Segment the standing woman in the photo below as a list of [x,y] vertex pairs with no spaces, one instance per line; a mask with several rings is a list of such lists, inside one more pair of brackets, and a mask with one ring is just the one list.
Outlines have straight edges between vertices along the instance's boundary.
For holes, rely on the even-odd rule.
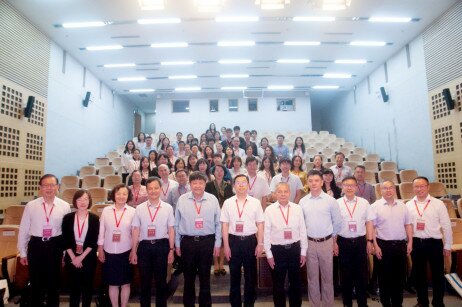
[[124,181],[127,176],[128,176],[129,172],[129,166],[131,162],[132,159],[133,161],[133,153],[136,147],[134,141],[130,140],[126,142],[125,148],[123,153],[121,156],[121,160],[123,171],[122,177]]
[[263,156],[262,162],[260,166],[259,170],[257,174],[263,176],[267,181],[269,186],[270,184],[272,179],[276,174],[275,175],[274,165],[270,157],[265,156],[264,158]]
[[233,156],[232,163],[233,167],[229,170],[232,178],[234,181],[234,177],[240,174],[248,175],[247,174],[247,170],[243,167],[241,166],[243,165],[241,157],[237,156],[235,156],[234,158]]
[[197,157],[195,154],[191,154],[188,156],[187,165],[187,170],[189,174],[193,172],[197,163],[198,158]]
[[226,147],[224,161],[224,165],[229,169],[231,169],[233,166],[234,151],[233,150],[231,147]]
[[186,138],[186,144],[189,144],[191,147],[191,143],[194,138],[194,135],[190,133],[189,133]]
[[205,146],[203,158],[207,160],[211,167],[214,167],[213,160],[214,151],[212,147],[207,145],[208,146]]
[[137,141],[136,148],[140,149],[140,150],[145,147],[145,134],[142,132],[140,132],[137,137]]
[[135,207],[144,202],[147,200],[147,193],[145,185],[141,185],[142,179],[141,172],[138,170],[136,170],[132,172],[131,177],[131,181],[132,185],[128,186],[131,191],[132,195],[132,200],[127,203],[131,206]]
[[290,172],[295,175],[299,177],[302,183],[304,193],[307,193],[309,189],[308,187],[307,172],[303,171],[302,167],[303,163],[302,157],[299,155],[294,155],[292,159],[291,168]]
[[330,169],[325,169],[323,173],[323,188],[322,186],[323,191],[331,196],[336,199],[339,199],[341,196],[341,190],[337,185],[335,179],[334,172]]
[[151,150],[149,153],[149,170],[150,174],[153,174],[154,170],[156,170],[157,166],[157,152],[155,150]]
[[313,159],[313,165],[314,163],[313,169],[321,172],[322,174],[326,168],[323,165],[323,159],[321,155],[315,155]]
[[156,148],[159,150],[161,147],[163,143],[163,139],[166,137],[165,133],[161,132],[163,133],[160,133],[158,137],[158,141],[156,145]]
[[129,174],[131,174],[134,170],[138,170],[140,168],[141,156],[140,151],[139,149],[135,149],[133,152],[133,154],[132,158],[129,162],[127,169]]
[[195,166],[195,171],[199,171],[204,174],[207,178],[207,182],[209,182],[213,180],[214,179],[212,175],[210,169],[211,169],[210,165],[206,159],[202,158],[198,160]]
[[164,137],[162,140],[162,142],[159,148],[159,151],[162,153],[166,153],[168,145],[169,147],[170,145],[170,141],[168,137]]
[[211,133],[213,137],[217,131],[218,132],[216,129],[216,125],[213,123],[212,122],[209,126],[209,130]]
[[258,149],[258,156],[259,154],[260,158],[264,158],[262,157],[265,156],[265,152],[266,148],[269,144],[268,138],[264,137],[260,140],[260,147]]
[[135,214],[135,209],[126,204],[133,198],[131,192],[125,184],[118,184],[112,190],[111,197],[115,204],[103,209],[100,220],[100,225],[98,243],[98,258],[103,264],[103,278],[106,284],[109,285],[109,296],[113,307],[119,306],[118,302],[120,293],[121,307],[127,307],[130,294],[130,284],[132,276],[132,270],[129,259],[132,244],[131,227],[132,221]]
[[304,159],[305,153],[305,145],[303,140],[301,137],[297,137],[295,140],[293,150],[293,156],[299,156],[303,158],[301,159]]
[[150,172],[149,165],[150,165],[148,157],[142,157],[141,159],[140,166],[141,180],[141,184],[144,185],[149,177],[150,177]]
[[278,160],[275,154],[274,155],[274,150],[272,146],[268,145],[265,149],[265,156],[270,158],[274,166],[275,171],[276,170],[280,168],[279,167]]
[[97,258],[96,254],[99,229],[99,217],[89,211],[92,205],[91,195],[86,190],[78,190],[74,195],[72,202],[77,211],[69,213],[63,217],[62,230],[65,252],[65,264],[70,276],[70,307],[78,307],[82,298],[82,307],[91,307],[93,287],[93,282],[96,266],[96,262]]

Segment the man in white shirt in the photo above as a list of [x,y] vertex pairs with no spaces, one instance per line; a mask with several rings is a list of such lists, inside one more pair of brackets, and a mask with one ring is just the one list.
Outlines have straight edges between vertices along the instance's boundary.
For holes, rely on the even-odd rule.
[[379,276],[380,300],[383,306],[402,306],[407,256],[411,253],[413,243],[411,218],[406,205],[401,201],[396,198],[396,189],[394,183],[390,181],[385,181],[380,186],[382,198],[373,203],[370,208],[367,225],[368,231],[368,252],[374,251],[376,258],[374,261],[374,270],[379,271]]
[[41,192],[43,196],[31,201],[27,203],[22,216],[19,228],[18,241],[18,248],[20,255],[20,263],[29,267],[29,274],[31,290],[30,306],[42,306],[45,293],[47,306],[59,307],[59,280],[61,264],[63,255],[62,242],[62,219],[66,214],[71,212],[70,205],[64,201],[55,196],[59,189],[59,183],[57,177],[51,174],[46,174],[40,178],[39,184]]
[[147,136],[145,141],[146,143],[145,147],[141,148],[141,155],[147,157],[149,157],[149,152],[152,150],[158,151],[157,150],[152,144],[152,138],[151,136]]
[[230,274],[230,303],[232,307],[242,306],[240,286],[241,276],[242,267],[244,271],[244,306],[253,306],[256,298],[256,288],[257,264],[256,259],[261,256],[263,249],[263,227],[264,217],[262,208],[259,200],[248,195],[249,181],[247,176],[243,175],[237,175],[234,179],[234,187],[236,195],[226,200],[223,205],[221,213],[222,231],[225,256],[229,262]]
[[288,184],[290,188],[290,201],[298,204],[299,203],[303,187],[303,185],[299,177],[291,173],[290,174],[291,164],[291,160],[287,158],[282,158],[279,162],[280,170],[281,168],[281,173],[273,177],[271,181],[270,187],[270,191],[273,193],[272,198],[274,200],[276,199],[275,190],[276,192],[276,187],[278,183],[283,182]]
[[352,307],[353,287],[355,290],[358,307],[367,307],[367,296],[366,292],[368,277],[368,266],[366,232],[366,223],[370,204],[363,198],[355,196],[358,187],[355,177],[345,177],[342,182],[342,188],[344,196],[337,200],[343,221],[343,226],[337,237],[336,249],[338,249],[339,257],[339,264],[341,275],[341,279],[343,306]]
[[168,196],[170,191],[177,188],[179,184],[175,181],[171,179],[169,179],[169,170],[167,165],[163,164],[162,164],[158,166],[158,175],[160,176],[162,183],[160,199],[163,201],[168,202]]
[[290,197],[290,188],[288,184],[284,182],[279,182],[276,187],[275,191],[277,201],[266,208],[265,212],[264,235],[264,246],[267,259],[269,265],[272,270],[273,288],[273,298],[274,306],[286,306],[285,283],[286,274],[288,274],[289,284],[289,306],[294,307],[301,306],[302,302],[300,272],[300,268],[306,263],[307,239],[305,221],[301,207],[289,201]]
[[249,187],[248,194],[253,197],[257,198],[260,202],[264,211],[267,205],[268,197],[271,193],[266,179],[260,176],[257,176],[258,162],[255,157],[248,157],[245,162],[246,168],[248,173],[249,181]]
[[174,211],[175,211],[178,200],[180,196],[190,191],[190,186],[188,182],[188,176],[185,170],[184,169],[180,169],[175,173],[175,177],[177,181],[178,185],[176,188],[172,189],[169,190],[169,193],[166,202],[172,205]]
[[151,292],[152,278],[154,277],[156,285],[156,306],[167,307],[167,286],[166,281],[168,264],[172,264],[174,259],[174,242],[175,238],[174,227],[174,218],[172,206],[160,200],[161,188],[161,180],[156,177],[151,177],[147,180],[146,185],[148,196],[148,201],[138,205],[132,223],[132,248],[130,256],[130,260],[132,264],[137,264],[139,268],[141,285],[140,298],[140,306],[147,307],[151,306]]
[[429,195],[429,180],[425,177],[421,176],[413,179],[413,189],[416,196],[406,204],[410,212],[414,232],[412,252],[411,254],[416,283],[417,298],[418,304],[415,306],[421,306],[425,307],[429,306],[427,278],[427,263],[429,264],[432,277],[433,294],[432,305],[440,307],[444,306],[443,298],[444,296],[444,256],[449,257],[451,254],[451,248],[453,241],[451,223],[446,207],[442,201]]
[[[319,171],[311,170],[308,174],[308,185],[310,189],[310,193],[301,199],[299,203],[304,215],[308,240],[307,265],[308,285],[309,299],[311,306],[321,306],[321,300],[323,306],[333,306],[334,302],[333,271],[333,254],[338,255],[338,250],[335,243],[337,234],[340,232],[343,226],[343,222],[337,201],[332,197],[322,191],[323,182],[322,175]],[[321,279],[322,283],[320,288],[319,282],[320,278],[319,273],[321,273]]]
[[240,141],[239,137],[233,137],[232,142],[232,148],[235,156],[241,157],[242,158],[246,156],[245,154],[245,150],[239,147],[240,145]]
[[335,180],[338,186],[341,187],[341,183],[344,178],[348,177],[353,175],[351,168],[345,165],[344,166],[345,155],[341,152],[339,152],[335,155],[336,165],[332,166],[331,169],[333,171]]
[[180,156],[179,153],[179,143],[182,142],[182,138],[183,136],[182,132],[177,132],[176,135],[176,139],[178,139],[174,142],[173,142],[172,146],[174,150],[175,154],[176,157]]

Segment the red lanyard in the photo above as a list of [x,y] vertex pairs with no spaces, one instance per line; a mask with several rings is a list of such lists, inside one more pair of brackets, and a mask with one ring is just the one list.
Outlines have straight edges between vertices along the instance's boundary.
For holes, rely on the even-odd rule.
[[419,208],[418,210],[417,202],[414,200],[415,205],[417,212],[420,217],[422,217],[427,207],[430,202],[430,199],[429,199],[426,204],[422,212],[422,213],[421,215]]
[[202,201],[201,200],[201,204],[198,208],[196,200],[194,198],[194,203],[198,217],[200,214],[200,213],[202,205]]
[[48,215],[47,212],[45,202],[44,202],[42,203],[45,214],[46,219],[47,223],[48,224],[49,224],[49,220],[53,211],[54,207],[54,203],[49,213]]
[[344,197],[344,203],[347,209],[351,219],[353,219],[353,215],[355,211],[357,204],[357,199],[356,197],[355,204],[352,211],[350,211],[350,210]]
[[338,173],[337,178],[341,178],[342,176],[342,172],[343,168],[344,167],[340,168],[337,166]]
[[247,199],[245,199],[242,209],[242,211],[239,210],[238,200],[236,198],[236,204],[238,212],[239,218],[240,220],[244,211],[244,208],[247,201]]
[[257,174],[254,179],[252,185],[251,183],[249,188],[251,191],[256,181],[257,177]]
[[138,198],[141,188],[139,188],[137,193],[136,194],[136,190],[133,186],[133,190],[135,197],[135,204],[137,202]]
[[169,182],[168,180],[168,182],[167,188],[164,193],[164,189],[162,187],[161,190],[162,188],[162,193],[164,196],[165,198],[167,193],[169,189],[170,180]]
[[86,220],[88,216],[88,211],[83,221],[81,229],[80,227],[80,223],[78,214],[76,212],[77,221],[78,235],[79,239],[81,238],[83,231]]
[[286,224],[286,226],[288,225],[289,217],[290,210],[290,206],[288,204],[287,207],[288,205],[287,212],[287,219],[285,216],[282,209],[282,208],[281,204],[279,207],[283,218]]
[[149,215],[150,213],[151,223],[153,223],[160,208],[160,200],[157,206],[157,208],[154,214],[154,217],[151,212],[149,204],[147,207],[148,207]]
[[360,193],[357,193],[361,196],[364,196],[366,185],[364,182],[364,187],[362,191],[361,190],[361,186],[362,185],[358,184],[358,192]]
[[124,208],[124,209],[121,216],[119,220],[117,221],[116,211],[115,208],[113,209],[114,215],[116,226],[118,228],[120,224],[126,210],[126,208]]

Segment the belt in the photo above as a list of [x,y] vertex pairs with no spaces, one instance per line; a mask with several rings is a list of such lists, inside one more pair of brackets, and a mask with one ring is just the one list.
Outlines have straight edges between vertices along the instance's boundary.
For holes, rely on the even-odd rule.
[[406,240],[385,240],[378,238],[377,239],[378,242],[390,244],[395,245],[406,243]]
[[282,244],[272,245],[272,247],[275,246],[273,247],[278,247],[286,249],[291,249],[292,247],[296,247],[300,246],[300,241],[298,241],[288,244]]
[[255,234],[247,235],[249,236],[241,236],[230,234],[229,233],[229,237],[234,239],[241,240],[245,240],[253,238],[256,238]]
[[215,234],[209,234],[211,235],[195,236],[190,236],[184,235],[183,237],[184,239],[188,239],[196,241],[196,242],[201,241],[207,239],[214,238],[215,236]]
[[323,242],[329,240],[332,236],[332,234],[331,234],[327,236],[322,238],[313,238],[308,236],[308,240],[316,242]]
[[45,242],[48,242],[53,241],[58,238],[61,238],[61,234],[60,236],[48,237],[50,238],[35,236],[31,236],[31,239],[38,240]]
[[151,244],[154,244],[159,243],[163,241],[168,241],[168,239],[166,238],[161,238],[163,239],[157,239],[147,240],[143,240],[139,243]]
[[423,238],[413,237],[413,241],[422,242],[436,241],[440,241],[443,239],[437,238]]
[[366,238],[365,236],[360,236],[351,238],[347,238],[342,236],[338,236],[337,239],[338,240],[342,240],[354,243],[355,242],[364,240],[365,242]]

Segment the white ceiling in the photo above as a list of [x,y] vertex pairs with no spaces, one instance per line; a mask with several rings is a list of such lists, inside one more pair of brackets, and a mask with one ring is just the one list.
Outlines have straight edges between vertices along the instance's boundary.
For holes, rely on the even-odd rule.
[[[122,94],[144,111],[152,112],[155,98],[175,96],[174,87],[200,86],[207,94],[213,91],[215,98],[224,92],[219,89],[225,86],[245,86],[261,93],[269,85],[293,85],[297,91],[311,91],[313,99],[319,101],[331,99],[336,94],[316,92],[310,88],[315,85],[339,85],[340,91],[349,89],[356,84],[425,29],[431,22],[458,0],[352,0],[352,6],[343,11],[323,11],[309,4],[314,0],[294,0],[282,10],[273,11],[261,10],[253,0],[227,0],[223,9],[216,13],[199,13],[192,0],[165,0],[166,8],[162,11],[141,11],[137,0],[7,0],[53,40],[67,51],[117,93]],[[64,22],[104,21],[114,23],[104,27],[71,29],[60,27]],[[213,19],[217,16],[259,16],[259,22],[239,23],[218,23]],[[413,21],[406,23],[371,23],[366,20],[372,16],[412,17]],[[136,20],[147,18],[181,18],[180,24],[139,25]],[[296,22],[291,19],[296,16],[336,16],[335,22]],[[217,41],[255,41],[255,47],[217,47]],[[151,48],[150,43],[185,42],[191,44],[185,48]],[[388,45],[381,47],[360,47],[348,45],[352,41],[385,41]],[[253,63],[240,65],[223,65],[216,62],[228,58],[251,59]],[[122,45],[124,49],[105,51],[87,51],[85,46]],[[321,46],[284,46],[284,41],[321,41]],[[367,64],[353,65],[334,64],[335,59],[367,59]],[[322,79],[323,73],[347,73],[352,75],[352,79]],[[311,59],[309,64],[276,64],[277,59]],[[192,66],[160,66],[161,61],[195,61]],[[101,65],[114,63],[136,63],[136,67],[122,68],[105,68]],[[221,79],[220,74],[249,74],[249,79]],[[142,95],[129,93],[129,89],[155,88],[156,92]],[[196,80],[173,80],[166,78],[172,75],[198,75]],[[116,78],[142,76],[149,80],[136,82],[120,82]],[[351,20],[357,16],[361,20]]]

